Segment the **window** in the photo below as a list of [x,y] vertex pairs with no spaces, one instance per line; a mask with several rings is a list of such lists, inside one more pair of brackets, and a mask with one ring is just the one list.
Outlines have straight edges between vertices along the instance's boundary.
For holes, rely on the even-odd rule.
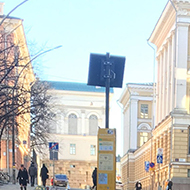
[[140,132],[140,146],[141,146],[146,142],[148,141],[148,133],[144,132]]
[[71,114],[69,115],[68,124],[68,134],[75,135],[77,134],[77,116],[75,114]]
[[190,177],[190,169],[188,169],[188,177]]
[[90,155],[93,155],[91,156],[96,155],[96,145],[91,145],[90,148]]
[[51,150],[49,151],[50,155],[50,160],[58,160],[58,151],[53,151]]
[[76,145],[74,144],[70,144],[70,153],[71,155],[75,155],[76,153]]
[[143,118],[148,118],[148,104],[141,104],[141,113],[140,117]]
[[96,115],[91,115],[89,118],[89,135],[97,135],[98,123],[98,119]]

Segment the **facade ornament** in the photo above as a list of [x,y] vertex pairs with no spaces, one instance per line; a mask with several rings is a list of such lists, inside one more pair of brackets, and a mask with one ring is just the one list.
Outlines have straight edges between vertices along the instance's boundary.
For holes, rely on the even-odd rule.
[[184,9],[180,9],[177,11],[177,15],[180,16],[186,16],[190,15],[190,12],[188,10]]

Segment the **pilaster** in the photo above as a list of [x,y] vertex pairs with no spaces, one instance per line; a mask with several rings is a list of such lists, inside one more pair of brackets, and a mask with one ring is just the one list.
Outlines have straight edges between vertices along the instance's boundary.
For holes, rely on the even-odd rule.
[[176,78],[175,89],[176,100],[175,107],[175,111],[180,112],[186,112],[186,96],[185,98],[186,92],[186,79],[187,67],[188,49],[188,30],[189,24],[178,24],[177,30],[176,47],[176,65],[175,80]]
[[131,134],[129,138],[130,138],[130,149],[134,150],[137,149],[137,126],[138,122],[137,124],[138,114],[138,100],[131,99],[131,112],[130,116],[131,118],[130,133]]

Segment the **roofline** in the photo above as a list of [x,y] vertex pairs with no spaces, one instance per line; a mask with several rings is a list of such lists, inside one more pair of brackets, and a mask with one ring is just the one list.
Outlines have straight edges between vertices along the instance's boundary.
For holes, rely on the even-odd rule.
[[126,83],[126,86],[132,85],[143,86],[153,86],[153,82],[151,83]]
[[[6,19],[10,19],[21,20],[23,21],[23,19],[17,17],[9,16],[5,19],[6,22]],[[4,18],[8,15],[0,15],[0,18]]]
[[155,31],[158,24],[160,20],[163,15],[166,8],[169,3],[169,0],[168,1],[165,6],[158,20],[157,21],[156,25],[154,27],[153,31],[151,33],[150,38],[149,36],[148,41],[150,41],[150,39],[152,36],[154,32]]

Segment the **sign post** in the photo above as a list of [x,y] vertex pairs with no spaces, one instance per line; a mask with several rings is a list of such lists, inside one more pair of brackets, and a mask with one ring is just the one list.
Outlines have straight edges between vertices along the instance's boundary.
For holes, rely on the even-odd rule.
[[160,179],[159,181],[160,175],[160,164],[164,163],[163,162],[163,148],[158,148],[157,151],[157,162],[159,167],[158,176],[158,187],[160,187]]
[[49,145],[49,151],[52,151],[53,155],[53,188],[54,186],[54,182],[55,168],[54,164],[55,156],[55,152],[58,152],[59,148],[59,144],[56,142],[50,142]]
[[116,173],[116,130],[114,129],[105,129],[107,128],[102,129],[100,128],[98,132],[98,156],[97,161],[98,159],[97,178],[97,189],[100,190],[111,190],[115,189]]

